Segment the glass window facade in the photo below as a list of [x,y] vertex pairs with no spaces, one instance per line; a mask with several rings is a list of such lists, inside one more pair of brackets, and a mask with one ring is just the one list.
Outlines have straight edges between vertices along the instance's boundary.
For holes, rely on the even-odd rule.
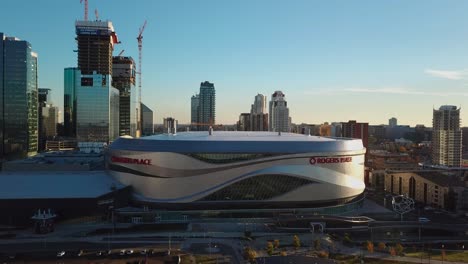
[[219,164],[232,163],[257,159],[275,156],[281,155],[283,154],[270,154],[248,153],[242,154],[236,153],[197,153],[195,154],[189,154],[189,156],[202,161],[210,163]]
[[78,68],[65,68],[64,71],[64,128],[65,136],[72,137],[76,137],[76,107],[77,103],[76,98],[76,87],[80,85],[81,82],[80,77],[80,72]]
[[0,32],[0,55],[1,97],[1,132],[2,157],[6,159],[12,159],[23,158],[37,153],[38,143],[38,103],[37,70],[37,54],[33,52],[30,43],[13,38],[7,38]]
[[217,191],[203,198],[201,201],[215,201],[230,200],[234,201],[255,200],[263,200],[270,199],[289,192],[302,186],[315,183],[314,182],[306,179],[285,175],[259,175],[242,180],[232,184]]
[[142,102],[141,107],[141,114],[142,130],[142,135],[146,135],[145,136],[154,134],[153,115],[153,111],[148,107],[144,104]]
[[118,137],[119,133],[118,129],[119,117],[119,91],[111,86],[109,81],[110,75],[92,74],[94,75],[81,75],[81,78],[93,78],[93,86],[82,86],[80,85],[76,87],[76,126],[77,140],[80,142],[111,142]]

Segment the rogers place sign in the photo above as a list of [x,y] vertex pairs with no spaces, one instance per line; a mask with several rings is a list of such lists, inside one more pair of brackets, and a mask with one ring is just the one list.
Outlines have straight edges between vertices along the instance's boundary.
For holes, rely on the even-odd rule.
[[112,162],[117,163],[135,164],[142,165],[152,165],[151,163],[151,159],[137,159],[125,157],[122,157],[112,156],[111,159]]
[[322,164],[326,164],[343,163],[352,162],[352,157],[311,157],[309,161],[309,162],[311,165]]

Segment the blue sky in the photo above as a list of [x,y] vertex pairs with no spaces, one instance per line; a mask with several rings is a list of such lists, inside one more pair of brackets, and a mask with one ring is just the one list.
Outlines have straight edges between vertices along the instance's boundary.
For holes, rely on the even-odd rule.
[[[241,0],[237,1],[217,0],[177,0],[173,1],[139,0],[89,0],[90,18],[94,19],[94,10],[98,9],[100,19],[110,19],[122,43],[116,46],[115,54],[124,49],[124,55],[138,58],[136,37],[144,19],[148,21],[143,40],[143,102],[155,111],[155,123],[162,123],[162,117],[172,116],[184,124],[190,119],[190,97],[198,91],[200,82],[207,80],[215,83],[217,95],[217,123],[235,124],[240,113],[249,111],[255,95],[259,92],[269,96],[276,90],[282,90],[286,95],[293,123],[320,123],[353,119],[374,124],[387,123],[389,118],[396,116],[400,124],[420,124],[431,125],[433,107],[448,103],[462,107],[462,121],[468,118],[468,21],[466,17],[468,1],[385,1]],[[0,32],[29,41],[39,56],[39,85],[53,89],[55,105],[63,106],[63,68],[76,65],[74,21],[83,17],[83,7],[78,0],[1,1]]]

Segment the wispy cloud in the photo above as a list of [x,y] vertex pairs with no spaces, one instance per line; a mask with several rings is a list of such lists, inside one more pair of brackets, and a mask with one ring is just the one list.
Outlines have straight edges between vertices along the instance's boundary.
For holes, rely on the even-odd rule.
[[447,79],[452,80],[457,80],[466,79],[468,76],[468,71],[467,69],[459,70],[442,70],[426,69],[425,72],[426,73],[435,77]]
[[398,87],[386,87],[382,88],[377,88],[373,89],[367,88],[345,88],[344,91],[358,93],[365,93],[388,94],[394,94],[413,95],[436,96],[440,96],[444,97],[449,96],[468,96],[468,93],[452,92],[436,92],[420,91],[414,90]]

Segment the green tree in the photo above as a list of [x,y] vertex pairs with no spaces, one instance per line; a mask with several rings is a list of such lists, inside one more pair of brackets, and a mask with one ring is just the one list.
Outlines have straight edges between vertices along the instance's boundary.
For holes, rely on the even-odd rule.
[[392,256],[396,256],[397,255],[396,251],[394,247],[390,247],[389,250],[389,254]]
[[321,248],[321,243],[319,239],[315,239],[314,242],[314,246],[315,250],[320,250]]
[[296,235],[294,235],[293,240],[293,245],[297,250],[300,246],[301,248],[301,243],[300,238]]
[[273,242],[274,248],[277,249],[279,248],[280,244],[279,240],[277,239],[276,238]]
[[274,250],[274,246],[272,242],[268,241],[267,243],[266,250],[268,254],[269,255],[271,256],[272,255]]

